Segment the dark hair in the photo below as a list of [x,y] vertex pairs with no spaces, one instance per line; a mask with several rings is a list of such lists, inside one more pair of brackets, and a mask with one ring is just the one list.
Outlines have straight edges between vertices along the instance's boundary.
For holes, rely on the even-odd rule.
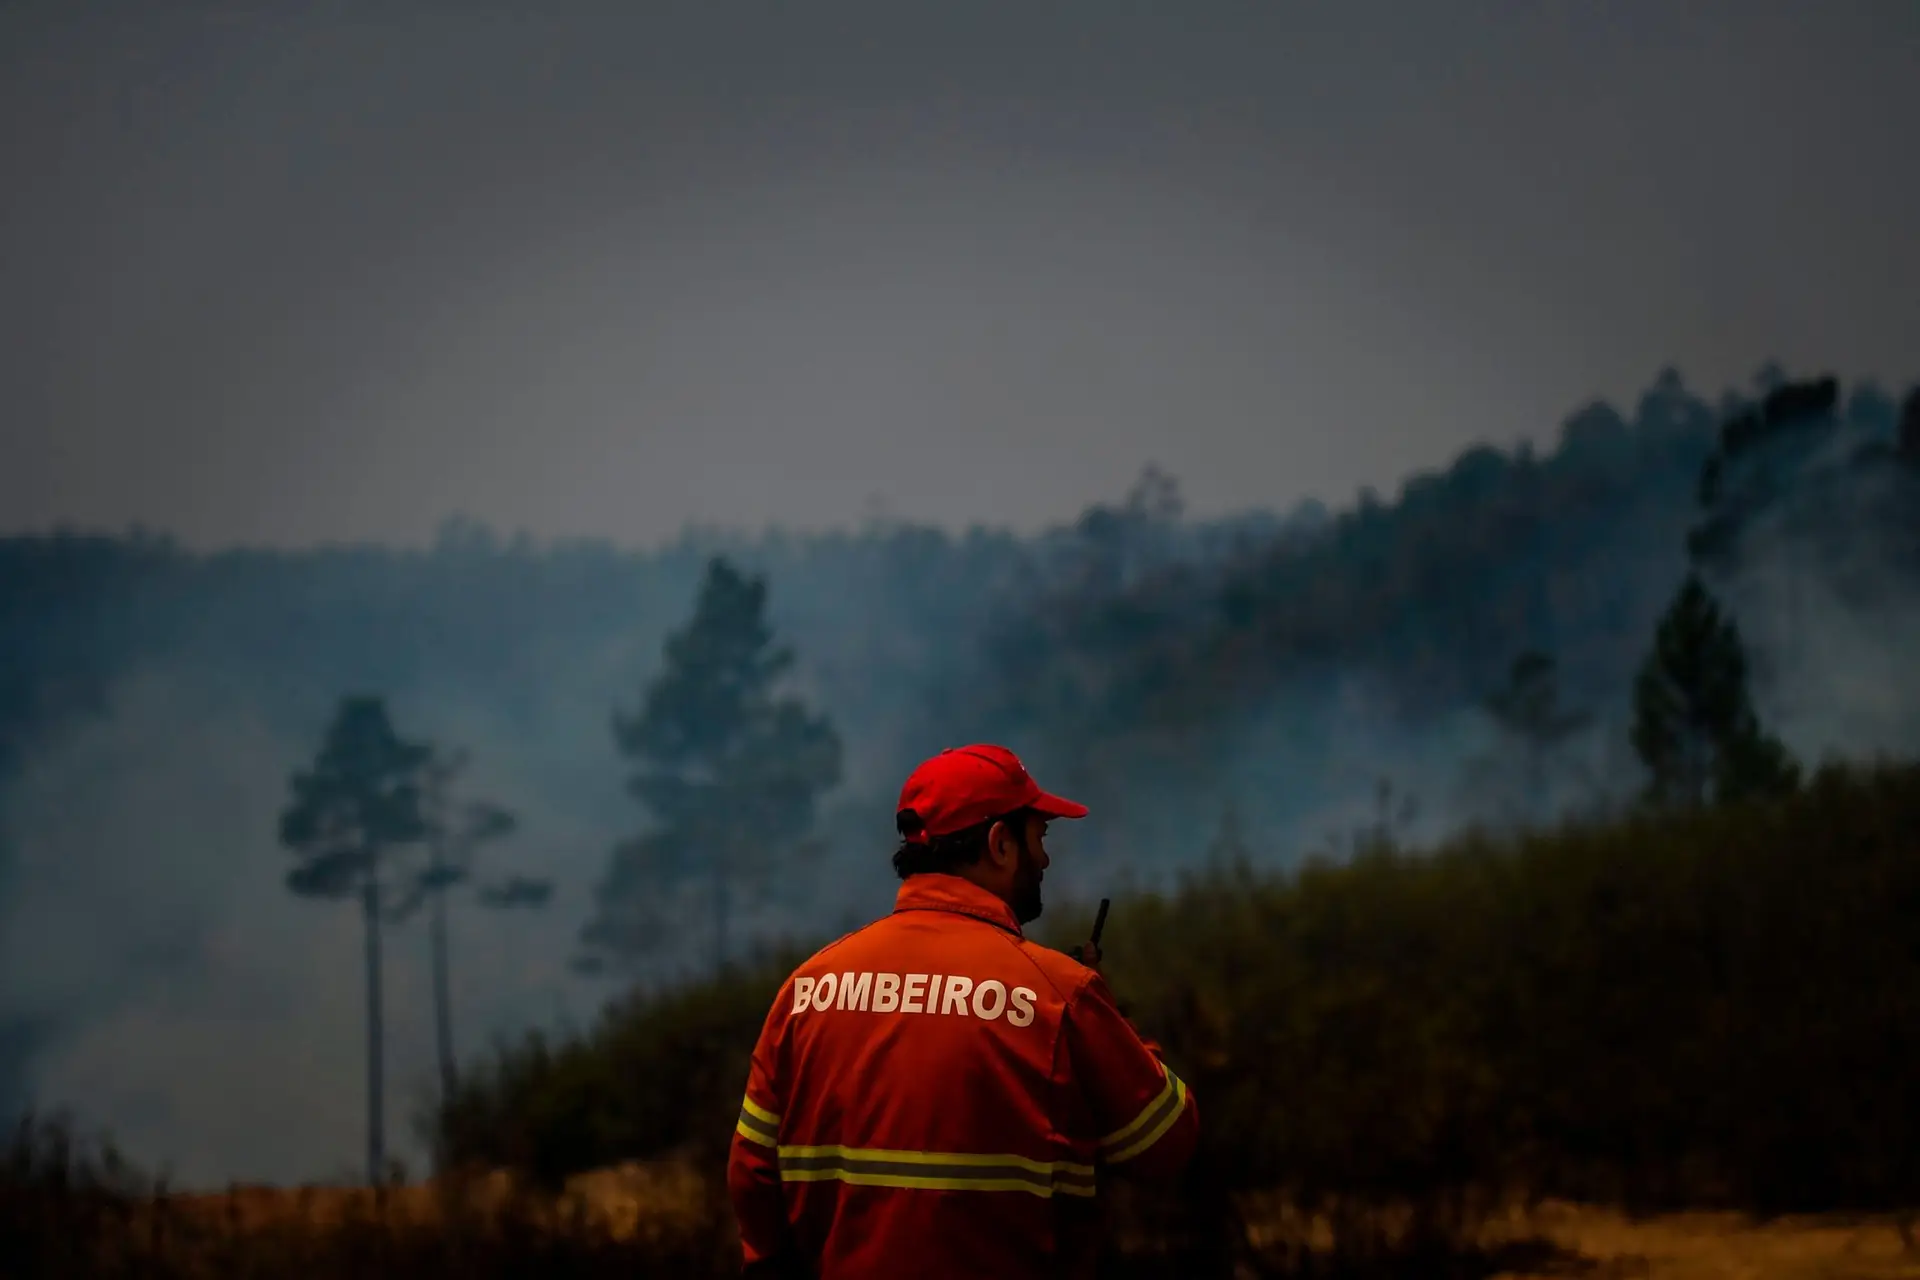
[[903,880],[919,874],[952,874],[979,861],[987,851],[988,836],[994,824],[1004,822],[1015,827],[1024,837],[1027,820],[1034,812],[1025,807],[986,819],[964,829],[924,841],[916,841],[906,838],[924,829],[924,823],[912,809],[899,811],[895,823],[903,839],[891,858],[896,873]]

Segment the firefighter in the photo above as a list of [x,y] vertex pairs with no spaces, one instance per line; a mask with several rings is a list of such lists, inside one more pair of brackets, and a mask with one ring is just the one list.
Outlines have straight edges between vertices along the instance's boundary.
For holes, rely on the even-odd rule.
[[1118,1011],[1090,946],[1077,958],[1028,940],[1022,929],[1041,914],[1048,823],[1087,815],[1087,807],[1042,791],[1013,752],[992,744],[946,750],[917,767],[899,795],[895,868],[902,881],[892,913],[818,951],[783,983],[757,1041],[731,1150],[728,1181],[749,1276],[1001,1278],[1090,1275],[1098,1250],[1096,1191],[1109,1172],[1165,1179],[1185,1166],[1198,1134],[1197,1104],[1185,1085]]

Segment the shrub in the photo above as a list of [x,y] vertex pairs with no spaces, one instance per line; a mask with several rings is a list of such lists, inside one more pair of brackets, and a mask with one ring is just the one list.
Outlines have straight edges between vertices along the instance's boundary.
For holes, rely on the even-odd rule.
[[[1424,855],[1376,841],[1343,865],[1319,861],[1287,873],[1224,866],[1189,876],[1174,892],[1116,899],[1106,937],[1108,977],[1131,1015],[1193,1086],[1203,1113],[1203,1148],[1184,1191],[1128,1210],[1199,1251],[1247,1233],[1236,1209],[1267,1193],[1334,1223],[1349,1250],[1380,1252],[1381,1221],[1396,1220],[1391,1248],[1418,1252],[1466,1241],[1489,1208],[1518,1197],[1573,1196],[1640,1208],[1719,1207],[1764,1212],[1894,1208],[1920,1196],[1920,864],[1920,766],[1826,766],[1795,794],[1687,813],[1641,813],[1510,838],[1471,833]],[[587,1036],[558,1045],[535,1039],[503,1053],[441,1117],[449,1155],[519,1166],[549,1182],[575,1169],[682,1150],[717,1172],[759,1024],[797,952],[701,987],[622,1002]],[[1048,916],[1083,928],[1088,912],[1060,903]]]

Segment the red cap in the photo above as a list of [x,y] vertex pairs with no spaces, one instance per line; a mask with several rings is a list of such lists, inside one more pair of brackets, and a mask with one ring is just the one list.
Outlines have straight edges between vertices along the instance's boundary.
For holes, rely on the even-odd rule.
[[897,808],[902,814],[911,809],[922,825],[905,838],[918,842],[956,832],[1003,814],[1027,807],[1050,818],[1078,819],[1087,815],[1088,807],[1042,790],[1014,753],[998,745],[978,744],[944,750],[915,769],[903,787]]

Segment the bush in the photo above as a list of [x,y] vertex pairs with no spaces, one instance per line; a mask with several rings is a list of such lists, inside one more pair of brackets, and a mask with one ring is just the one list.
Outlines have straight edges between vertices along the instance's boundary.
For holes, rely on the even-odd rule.
[[788,950],[733,969],[717,980],[663,993],[637,993],[611,1005],[587,1035],[557,1043],[537,1033],[496,1052],[491,1061],[466,1074],[433,1122],[434,1145],[442,1168],[513,1168],[550,1191],[569,1175],[626,1161],[675,1154],[722,1161],[738,1113],[752,1048],[777,989],[805,954]]
[[1690,814],[1649,814],[1504,841],[1469,836],[1428,857],[1385,850],[1282,878],[1224,869],[1192,880],[1176,895],[1115,905],[1107,970],[1135,1016],[1190,1074],[1206,1118],[1206,1156],[1236,1188],[1285,1187],[1306,1201],[1417,1199],[1443,1220],[1460,1204],[1510,1193],[1586,1196],[1646,1209],[1709,1206],[1762,1211],[1890,1208],[1920,1200],[1920,1076],[1912,1073],[1920,1009],[1920,768],[1825,768],[1799,796]]
[[[1341,866],[1319,861],[1286,875],[1225,866],[1190,877],[1175,893],[1117,899],[1106,938],[1108,976],[1131,1014],[1193,1086],[1203,1113],[1203,1150],[1181,1195],[1137,1201],[1136,1219],[1194,1252],[1246,1234],[1237,1209],[1268,1193],[1335,1224],[1339,1248],[1366,1254],[1460,1246],[1490,1208],[1517,1197],[1568,1196],[1643,1208],[1718,1207],[1764,1212],[1897,1208],[1920,1196],[1920,880],[1920,767],[1825,767],[1796,795],[1683,814],[1644,813],[1514,838],[1467,835],[1428,855],[1375,843]],[[450,1154],[520,1166],[549,1181],[573,1169],[682,1150],[718,1170],[764,1010],[797,954],[697,989],[626,1001],[587,1036],[557,1047],[535,1040],[503,1054],[445,1113],[441,1130]],[[1062,903],[1048,914],[1083,927],[1086,911]]]

